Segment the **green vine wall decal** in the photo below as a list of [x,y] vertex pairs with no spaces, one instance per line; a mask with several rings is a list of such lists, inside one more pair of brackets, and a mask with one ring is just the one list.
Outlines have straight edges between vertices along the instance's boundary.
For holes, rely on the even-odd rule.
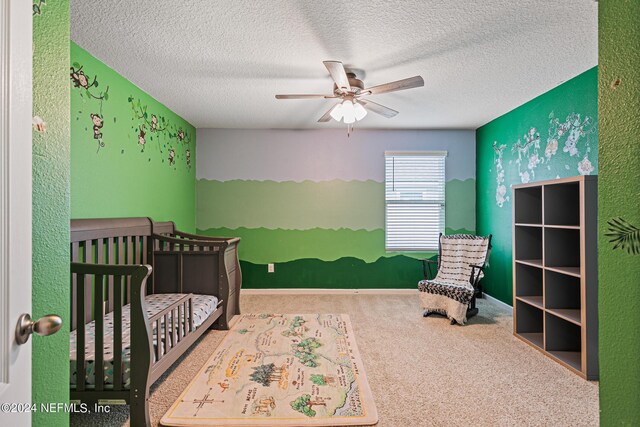
[[[71,218],[128,217],[140,214],[140,207],[144,207],[144,214],[157,218],[172,218],[185,229],[195,230],[195,197],[196,129],[184,119],[106,64],[72,41],[67,38],[66,46],[70,49],[70,58],[59,70],[69,70],[67,88],[70,104],[71,181]],[[179,144],[176,136],[171,137],[180,127],[191,135],[192,145]],[[48,5],[44,14],[47,20],[59,1],[47,1]],[[96,150],[96,138],[102,138],[106,146]],[[174,147],[174,165],[169,164],[169,150]],[[186,149],[191,151],[192,168],[187,163]],[[173,203],[157,203],[165,197],[171,199]],[[40,136],[36,128],[33,138]],[[40,114],[49,125],[48,118]],[[39,125],[34,119],[34,128]]]
[[609,232],[604,235],[610,238],[609,242],[614,244],[613,248],[614,250],[619,248],[632,255],[636,255],[640,254],[640,228],[633,225],[621,217],[612,219],[607,222],[608,226],[608,230]]
[[81,64],[74,62],[70,68],[70,78],[74,88],[78,90],[81,97],[85,98],[92,101],[97,100],[99,103],[99,112],[90,112],[90,118],[92,123],[93,133],[93,137],[98,143],[98,150],[106,145],[104,143],[102,129],[104,125],[103,106],[103,101],[109,100],[109,86],[103,91],[98,91],[99,83],[96,75],[92,81],[85,73]]
[[190,144],[190,138],[188,134],[181,128],[177,128],[179,129],[175,132],[175,137],[177,138],[180,143],[189,144]]
[[[174,123],[169,119],[164,116],[149,111],[148,106],[143,104],[141,100],[137,99],[131,94],[127,99],[131,107],[133,121],[138,123],[137,127],[138,137],[138,145],[141,146],[141,152],[144,153],[148,141],[155,141],[152,146],[156,146],[161,154],[167,150],[168,154],[167,158],[162,157],[162,162],[166,162],[171,167],[175,166],[177,159],[184,158],[187,168],[191,169],[191,153],[189,149],[191,139],[188,133],[179,125]],[[185,149],[183,157],[177,153],[176,147],[170,140],[175,140],[179,143],[177,147]]]
[[145,125],[143,124],[139,126],[138,141],[138,143],[141,147],[141,152],[144,152],[145,147],[146,143],[145,135],[146,135],[145,129]]
[[143,120],[147,127],[149,128],[150,132],[163,132],[167,130],[168,126],[167,120],[164,116],[160,116],[160,117],[155,114],[151,114],[150,117],[147,111],[147,106],[143,106],[138,98],[137,102],[134,102],[134,99],[131,95],[128,99],[131,105],[134,115],[136,119]]
[[46,5],[46,0],[41,0],[34,2],[32,7],[33,11],[33,16],[37,16],[42,14],[42,7]]

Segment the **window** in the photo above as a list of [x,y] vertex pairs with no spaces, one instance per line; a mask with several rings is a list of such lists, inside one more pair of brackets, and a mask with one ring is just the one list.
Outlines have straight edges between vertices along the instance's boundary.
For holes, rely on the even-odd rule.
[[437,250],[440,233],[444,231],[445,223],[445,159],[447,152],[385,152],[385,246],[387,251]]

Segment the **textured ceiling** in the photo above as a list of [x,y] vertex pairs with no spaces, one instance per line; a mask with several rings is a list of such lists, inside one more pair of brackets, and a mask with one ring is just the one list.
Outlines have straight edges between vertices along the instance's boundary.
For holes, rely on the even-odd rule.
[[597,64],[597,3],[592,0],[447,0],[364,0],[340,1],[194,0],[178,2],[139,0],[87,1],[71,0],[71,39],[197,127],[234,128],[306,128],[345,127],[333,121],[322,125],[315,121],[336,102],[332,100],[275,100],[276,93],[331,93],[332,82],[321,61],[338,60],[353,68],[364,70],[365,85],[371,86],[419,74],[424,77],[425,87],[370,98],[401,112],[392,120],[370,113],[358,126],[365,128],[476,128]]

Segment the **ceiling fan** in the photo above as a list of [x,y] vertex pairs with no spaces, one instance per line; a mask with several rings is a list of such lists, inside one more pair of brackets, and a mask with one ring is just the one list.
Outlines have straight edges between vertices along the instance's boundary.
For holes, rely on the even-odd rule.
[[398,91],[424,86],[424,79],[420,76],[416,76],[368,88],[364,87],[363,81],[357,78],[354,72],[347,72],[341,61],[323,61],[331,76],[334,81],[333,94],[328,95],[316,94],[301,94],[275,95],[276,99],[339,99],[343,101],[335,105],[320,118],[317,122],[327,122],[332,118],[337,121],[342,121],[349,125],[364,118],[368,110],[381,115],[387,118],[391,118],[397,115],[398,111],[392,109],[364,98],[373,95]]

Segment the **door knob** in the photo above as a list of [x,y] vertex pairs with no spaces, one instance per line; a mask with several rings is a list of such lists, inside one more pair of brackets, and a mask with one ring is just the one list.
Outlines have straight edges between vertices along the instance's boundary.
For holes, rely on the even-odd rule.
[[56,315],[47,315],[42,317],[35,322],[32,320],[30,315],[25,313],[21,315],[16,326],[16,330],[15,334],[17,343],[21,345],[26,343],[30,335],[35,332],[37,334],[41,336],[47,336],[55,333],[62,327],[62,319]]

